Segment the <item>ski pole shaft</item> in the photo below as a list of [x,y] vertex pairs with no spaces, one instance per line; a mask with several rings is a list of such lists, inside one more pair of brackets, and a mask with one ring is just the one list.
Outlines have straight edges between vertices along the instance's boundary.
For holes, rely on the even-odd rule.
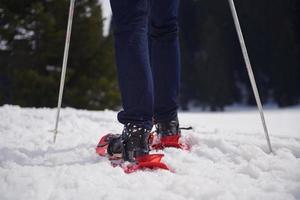
[[246,66],[251,84],[254,94],[257,105],[260,115],[264,131],[269,149],[271,153],[273,152],[267,127],[265,118],[262,105],[257,87],[255,79],[251,65],[249,57],[244,39],[239,21],[237,13],[234,2],[233,0],[228,0],[229,2],[230,7],[234,22],[237,33],[241,47]]
[[70,40],[72,25],[74,9],[75,0],[71,0],[70,3],[69,12],[67,29],[66,36],[64,52],[62,69],[61,76],[59,94],[57,108],[56,122],[55,125],[53,142],[55,143],[56,141],[56,137],[58,132],[58,128],[60,112],[62,101],[64,87],[65,79],[67,64],[69,50]]

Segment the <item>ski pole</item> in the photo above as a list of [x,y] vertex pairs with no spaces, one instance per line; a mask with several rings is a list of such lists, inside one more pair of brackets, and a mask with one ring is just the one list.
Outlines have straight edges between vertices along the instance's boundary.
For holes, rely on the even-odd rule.
[[244,59],[248,73],[251,84],[254,94],[257,105],[260,115],[264,131],[269,149],[270,153],[274,153],[273,152],[269,136],[265,118],[264,115],[262,104],[260,98],[255,79],[252,69],[249,57],[244,39],[239,21],[237,13],[234,2],[233,0],[228,0],[229,2],[230,7],[234,22],[237,33],[241,47]]
[[67,65],[68,55],[69,50],[70,40],[72,25],[73,16],[75,0],[71,0],[70,3],[68,21],[67,30],[65,44],[64,52],[62,69],[61,76],[59,94],[58,99],[57,110],[56,121],[55,125],[53,142],[55,143],[56,142],[56,138],[58,131],[59,118],[62,101],[63,92],[64,88],[65,78]]

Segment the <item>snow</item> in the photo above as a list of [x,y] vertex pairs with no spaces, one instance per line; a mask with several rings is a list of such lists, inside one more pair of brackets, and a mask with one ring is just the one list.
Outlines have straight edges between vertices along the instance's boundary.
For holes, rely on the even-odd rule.
[[164,160],[175,172],[163,171],[141,171],[130,175],[126,174],[119,168],[113,168],[106,159],[97,156],[94,149],[100,137],[107,132],[121,132],[122,126],[116,122],[116,113],[112,111],[89,111],[66,108],[61,111],[60,131],[56,144],[52,143],[53,133],[48,131],[54,127],[56,110],[47,108],[39,109],[5,105],[0,110],[0,200],[26,199],[37,200],[99,199],[176,199],[180,200],[187,199],[260,199],[285,200],[300,199],[300,108],[281,109],[267,109],[266,115],[275,154],[268,154],[267,146],[260,122],[259,116],[255,110],[233,111],[222,113],[197,112],[189,113],[179,113],[182,126],[194,126],[194,131],[183,131],[183,139],[193,145],[190,152],[173,149],[167,149],[163,151],[165,155]]
[[108,0],[99,0],[99,2],[101,5],[102,12],[102,16],[104,20],[103,21],[103,34],[104,36],[108,36],[109,34],[110,25],[111,23],[112,13],[110,5],[110,1]]

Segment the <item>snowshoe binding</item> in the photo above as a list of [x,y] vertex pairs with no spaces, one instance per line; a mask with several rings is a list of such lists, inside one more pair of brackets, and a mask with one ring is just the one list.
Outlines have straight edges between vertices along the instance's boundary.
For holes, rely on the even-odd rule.
[[188,130],[192,129],[191,127],[185,128],[180,128],[179,125],[178,117],[176,117],[172,120],[168,121],[156,122],[155,125],[156,131],[150,134],[150,139],[151,149],[162,149],[170,147],[183,149],[185,150],[189,150],[189,146],[186,144],[180,141],[181,134],[181,130],[184,129]]

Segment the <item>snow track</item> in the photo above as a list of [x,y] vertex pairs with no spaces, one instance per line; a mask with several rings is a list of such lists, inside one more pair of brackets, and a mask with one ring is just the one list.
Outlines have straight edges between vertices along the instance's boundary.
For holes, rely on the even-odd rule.
[[40,109],[22,108],[15,106],[2,106],[0,112],[0,200],[27,199],[37,200],[84,199],[180,199],[260,199],[285,200],[300,199],[300,109],[268,110],[266,114],[275,155],[267,154],[267,147],[257,111],[244,111],[220,113],[180,113],[181,124],[194,126],[194,131],[183,131],[184,139],[193,146],[190,152],[173,149],[164,149],[164,161],[176,172],[160,171],[145,171],[127,175],[119,168],[112,168],[108,161],[97,156],[94,149],[101,135],[110,132],[120,132],[123,128],[115,119],[117,113],[110,111],[86,111],[67,108],[62,110],[62,117],[56,144],[52,145],[53,133],[48,131],[54,128],[55,109]]

